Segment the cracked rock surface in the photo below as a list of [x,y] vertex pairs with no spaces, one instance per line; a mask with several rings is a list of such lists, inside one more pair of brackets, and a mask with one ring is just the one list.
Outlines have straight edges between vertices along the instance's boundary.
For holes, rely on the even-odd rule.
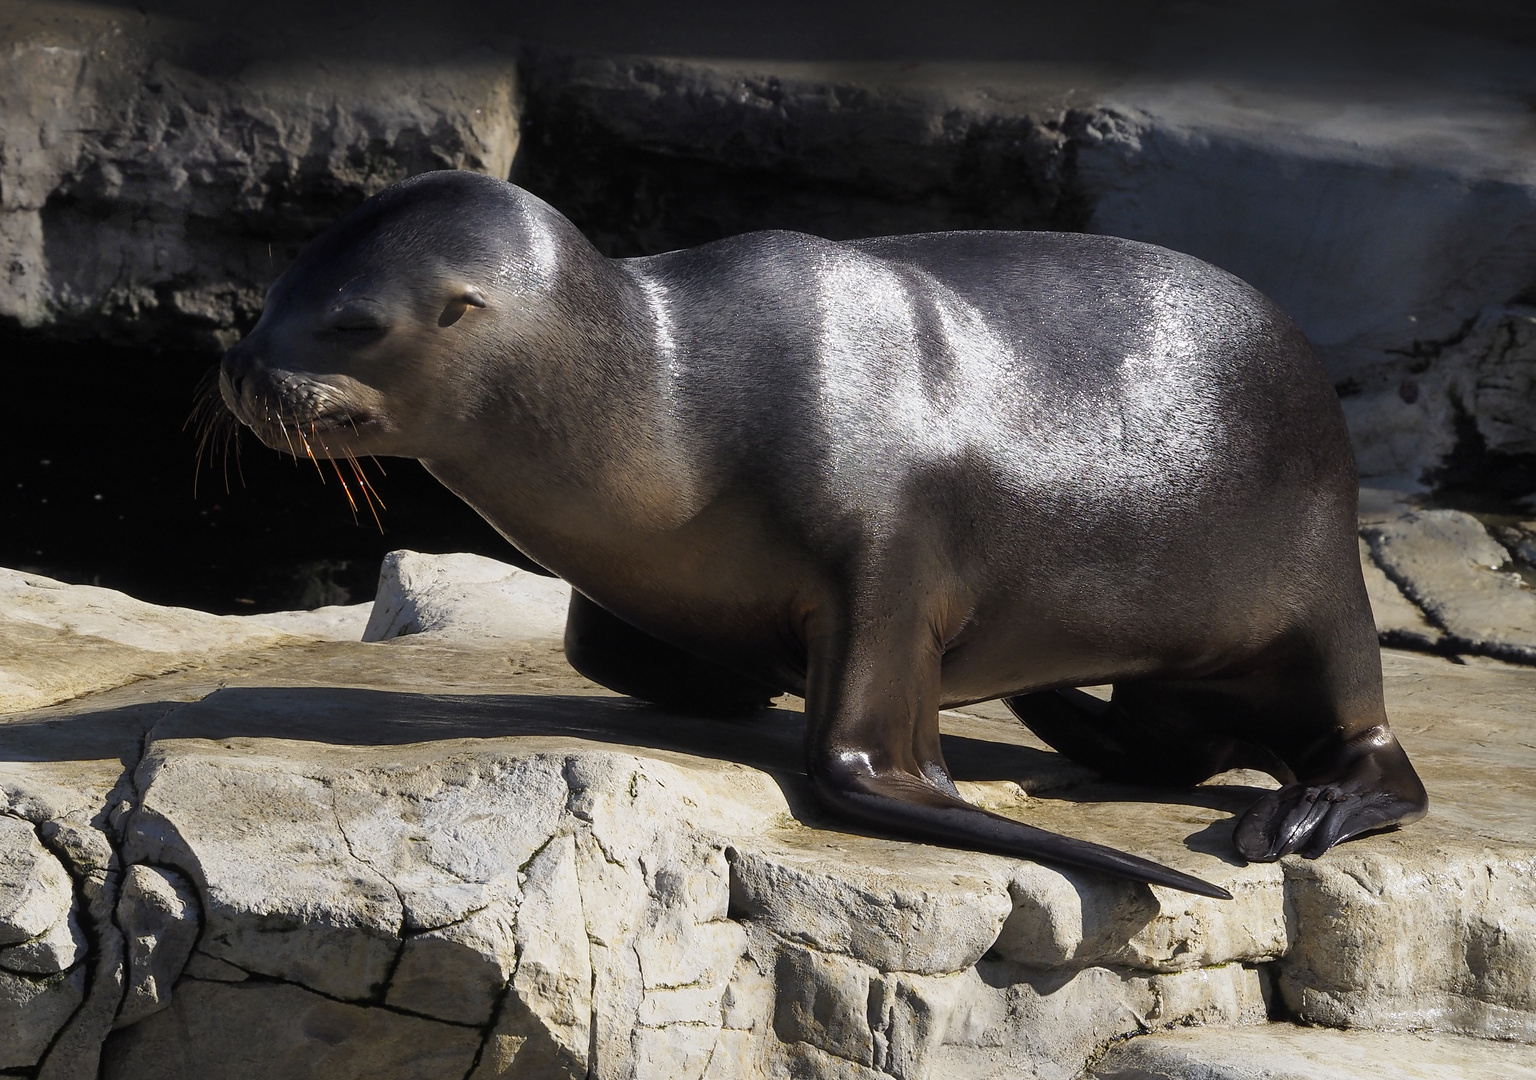
[[[364,643],[362,611],[319,621],[351,625],[354,641],[286,633],[185,650],[164,672],[3,716],[0,740],[0,1067],[39,1077],[693,1077],[977,1078],[1106,1076],[1337,1076],[1340,1063],[1392,1054],[1514,1077],[1536,1043],[1536,794],[1532,790],[1535,670],[1487,658],[1385,653],[1390,714],[1432,793],[1432,816],[1408,829],[1345,844],[1318,861],[1241,866],[1230,852],[1232,820],[1268,780],[1243,772],[1179,793],[1111,785],[1043,748],[996,703],[945,714],[946,754],[967,797],[1046,828],[1135,851],[1220,883],[1236,896],[1228,903],[1020,861],[853,833],[817,812],[799,764],[803,717],[794,698],[746,721],[676,716],[608,694],[568,668],[542,605],[560,584],[480,562],[397,553],[379,607],[425,613],[407,635]],[[146,605],[55,582],[54,612],[90,605],[95,637],[132,639]],[[477,607],[456,566],[494,592],[528,592],[529,611]],[[1288,1072],[1252,1072],[1266,1044]],[[0,606],[0,632],[32,614]],[[25,655],[4,668],[26,676]]]
[[[1409,512],[1363,528],[1374,563],[1444,636],[1437,642],[1462,651],[1477,652],[1519,662],[1536,663],[1536,593],[1518,570],[1518,564],[1531,565],[1521,532],[1512,548],[1500,543],[1472,514],[1453,510],[1425,510]],[[1405,630],[1406,617],[1395,607],[1387,617],[1394,623],[1384,630]]]

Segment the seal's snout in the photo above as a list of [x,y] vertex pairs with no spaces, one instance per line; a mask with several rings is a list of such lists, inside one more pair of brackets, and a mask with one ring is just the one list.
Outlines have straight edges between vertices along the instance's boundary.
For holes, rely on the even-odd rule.
[[253,350],[249,347],[247,339],[235,345],[225,353],[219,368],[219,390],[226,406],[243,422],[249,425],[252,421],[252,409],[256,397],[254,389],[259,365]]

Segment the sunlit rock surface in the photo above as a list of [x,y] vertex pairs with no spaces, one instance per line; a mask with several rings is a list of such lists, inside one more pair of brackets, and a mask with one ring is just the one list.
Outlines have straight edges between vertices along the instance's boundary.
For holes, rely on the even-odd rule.
[[1271,1026],[1260,1029],[1215,1031],[1209,1028],[1138,1037],[1114,1049],[1089,1073],[1093,1080],[1264,1080],[1458,1080],[1497,1076],[1502,1080],[1534,1080],[1536,1065],[1506,1045],[1420,1032],[1404,1036]]
[[[1431,817],[1407,829],[1346,844],[1318,861],[1241,866],[1231,853],[1232,819],[1268,780],[1239,772],[1189,792],[1113,786],[1043,748],[996,703],[944,715],[947,757],[968,797],[1041,826],[1140,853],[1226,886],[1236,899],[1226,903],[1042,865],[850,832],[815,809],[800,765],[803,718],[795,698],[746,721],[676,716],[606,693],[566,667],[548,608],[557,583],[479,560],[395,553],[383,577],[379,610],[424,612],[410,634],[363,643],[364,611],[318,619],[351,626],[353,641],[266,632],[230,639],[222,621],[186,612],[174,665],[46,707],[10,709],[0,729],[0,1059],[42,1077],[746,1077],[972,1078],[1105,1076],[1364,1076],[1397,1053],[1425,1075],[1517,1075],[1536,1046],[1536,810],[1535,669],[1474,656],[1461,665],[1428,653],[1384,653],[1392,720],[1432,793]],[[51,618],[74,637],[132,641],[157,627],[145,606],[108,592],[51,583]],[[530,589],[526,613],[474,606],[483,590]],[[0,606],[0,632],[36,617],[33,605]],[[0,669],[25,677],[42,659],[26,653]],[[47,662],[65,670],[77,654],[60,646]],[[75,604],[96,620],[70,631]]]

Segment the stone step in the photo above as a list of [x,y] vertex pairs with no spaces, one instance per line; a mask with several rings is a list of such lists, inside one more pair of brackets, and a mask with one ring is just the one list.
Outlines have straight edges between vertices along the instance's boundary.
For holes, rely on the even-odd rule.
[[1479,1036],[1517,1056],[1536,1045],[1536,906],[1534,668],[1387,650],[1383,657],[1390,716],[1432,794],[1431,816],[1403,830],[1346,843],[1319,860],[1243,866],[1231,853],[1232,821],[1272,780],[1237,772],[1187,792],[1108,784],[1044,748],[997,702],[942,714],[946,756],[967,798],[1035,825],[1148,856],[1229,888],[1232,902],[851,830],[817,811],[803,775],[799,700],[742,721],[677,716],[602,692],[566,665],[557,635],[560,584],[476,559],[399,555],[381,590],[381,641],[362,641],[366,611],[242,621],[153,608],[103,590],[0,574],[0,642],[54,641],[3,663],[50,701],[76,664],[109,689],[0,718],[0,1068],[95,1076],[98,1055],[107,1079],[452,1075],[585,1074],[736,1080],[768,1075],[1070,1079],[1120,1039],[1193,1025],[1289,1032],[1266,1021],[1278,1008],[1311,1023]]
[[1531,1046],[1416,1032],[1339,1031],[1277,1023],[1245,1029],[1194,1029],[1137,1037],[1112,1048],[1090,1074],[1093,1080],[1536,1080],[1536,1051]]

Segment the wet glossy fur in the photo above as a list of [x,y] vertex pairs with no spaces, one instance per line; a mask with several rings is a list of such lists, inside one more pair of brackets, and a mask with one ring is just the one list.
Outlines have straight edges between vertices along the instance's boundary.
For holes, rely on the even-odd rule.
[[[232,410],[281,450],[272,415],[311,426],[328,452],[413,455],[529,557],[576,587],[566,647],[577,669],[626,693],[669,704],[731,711],[786,689],[807,697],[807,772],[829,809],[902,834],[1088,866],[1217,896],[1221,891],[1163,867],[987,814],[960,801],[943,763],[935,717],[940,707],[1002,696],[1047,741],[1093,767],[1142,782],[1191,783],[1236,764],[1268,769],[1289,785],[1244,816],[1236,844],[1249,859],[1319,853],[1343,837],[1422,814],[1425,793],[1386,725],[1375,634],[1356,555],[1354,465],[1338,402],[1302,334],[1265,297],[1234,277],[1182,254],[1113,238],[1049,233],[949,233],[838,243],[794,233],[755,233],[643,260],[605,260],[554,210],[513,186],[466,173],[436,173],[399,185],[364,205],[309,248],[274,287],[260,325],[225,358],[221,388]],[[1115,682],[1109,709],[1067,688]]]

